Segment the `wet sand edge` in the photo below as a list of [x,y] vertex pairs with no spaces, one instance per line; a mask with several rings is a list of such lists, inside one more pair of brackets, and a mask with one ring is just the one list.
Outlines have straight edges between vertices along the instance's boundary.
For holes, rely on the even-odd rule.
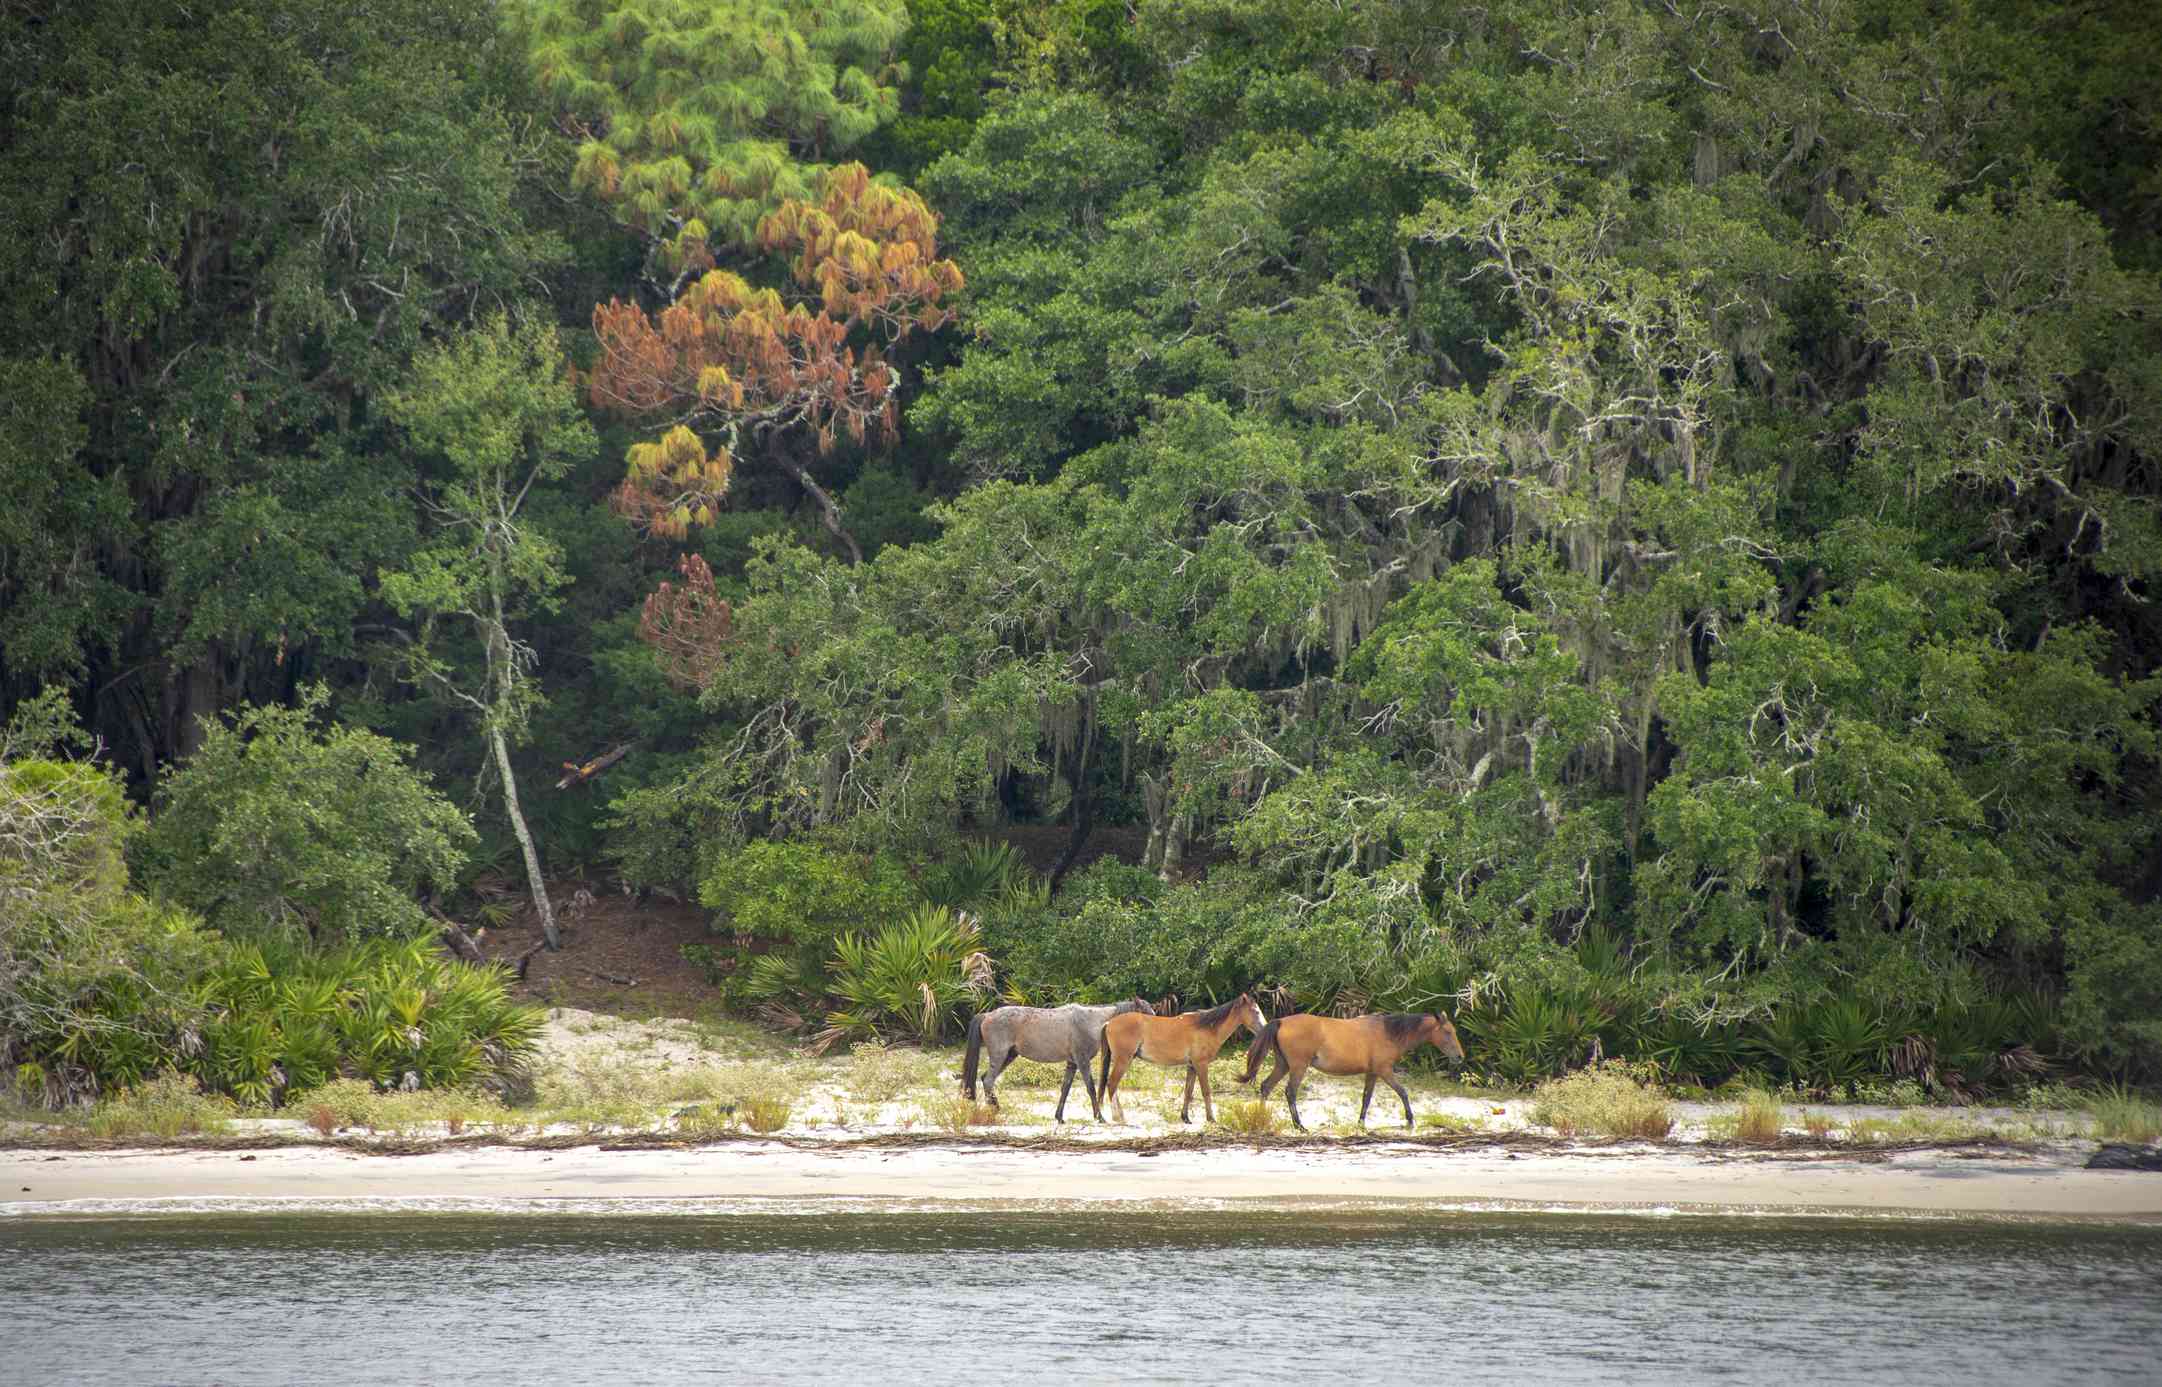
[[816,1149],[771,1142],[654,1149],[458,1147],[392,1158],[348,1149],[302,1146],[258,1150],[0,1151],[0,1216],[74,1215],[198,1208],[467,1209],[475,1212],[596,1202],[625,1210],[824,1212],[1082,1207],[1103,1211],[1230,1207],[1291,1210],[1330,1206],[1629,1212],[1903,1215],[1919,1217],[2038,1218],[2162,1224],[2162,1177],[2149,1173],[2092,1170],[2032,1153],[1921,1149],[1863,1158],[1644,1148],[1551,1152],[1375,1146],[1340,1150],[1241,1148],[1049,1151],[962,1145]]

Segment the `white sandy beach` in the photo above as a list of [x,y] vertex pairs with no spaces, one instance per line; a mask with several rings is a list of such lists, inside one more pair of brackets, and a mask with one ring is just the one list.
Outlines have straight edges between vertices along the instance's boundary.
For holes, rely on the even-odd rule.
[[2048,1159],[2009,1154],[1910,1153],[1883,1160],[1738,1157],[1647,1148],[1545,1154],[1377,1147],[1330,1151],[1230,1147],[1145,1154],[1115,1151],[1022,1151],[954,1146],[850,1150],[747,1142],[678,1150],[462,1148],[412,1156],[384,1156],[322,1147],[232,1151],[0,1152],[0,1212],[14,1216],[95,1212],[147,1200],[184,1205],[232,1201],[754,1201],[769,1207],[1026,1207],[1067,1202],[1140,1209],[1224,1203],[1259,1206],[1386,1202],[1537,1208],[2062,1217],[2162,1222],[2162,1179],[2150,1174],[2092,1171]]
[[[1290,1147],[1243,1141],[1218,1129],[1210,1146],[1135,1151],[1135,1141],[1180,1140],[1202,1128],[1178,1125],[1179,1075],[1137,1065],[1124,1121],[1092,1121],[1077,1086],[1068,1125],[1051,1125],[1053,1069],[1007,1086],[1003,1123],[942,1139],[921,1111],[925,1098],[954,1091],[956,1051],[918,1058],[923,1089],[879,1102],[853,1095],[847,1062],[785,1059],[799,1091],[780,1139],[604,1151],[603,1140],[636,1146],[668,1131],[584,1130],[595,1144],[554,1149],[472,1143],[401,1156],[367,1150],[369,1143],[444,1142],[441,1122],[402,1134],[345,1129],[327,1145],[294,1116],[233,1121],[232,1135],[295,1143],[248,1149],[0,1150],[0,1217],[124,1208],[301,1200],[374,1206],[531,1201],[749,1201],[762,1208],[1029,1207],[1069,1202],[1133,1210],[1230,1202],[1259,1206],[1384,1202],[1531,1208],[1828,1211],[1991,1217],[2064,1217],[2162,1221],[2162,1175],[2084,1169],[2083,1115],[1956,1110],[1982,1142],[1946,1150],[1755,1152],[1705,1148],[1707,1126],[1724,1104],[1675,1104],[1675,1138],[1666,1144],[1529,1146],[1529,1099],[1451,1095],[1415,1076],[1414,1101],[1423,1121],[1448,1120],[1463,1141],[1421,1146],[1392,1142]],[[701,1040],[686,1021],[627,1022],[562,1008],[549,1014],[543,1060],[597,1089],[662,1076],[721,1072],[771,1060]],[[1325,1140],[1355,1133],[1359,1086],[1351,1080],[1316,1080],[1301,1104]],[[508,1132],[510,1140],[576,1139],[576,1125]],[[1898,1115],[1895,1109],[1846,1107],[1834,1110],[1840,1122]],[[1399,1112],[1384,1093],[1375,1135],[1387,1137]],[[1219,1069],[1218,1102],[1252,1096],[1229,1078]],[[1789,1110],[1794,1135],[1807,1109]],[[1989,1143],[2000,1121],[2007,1146]]]

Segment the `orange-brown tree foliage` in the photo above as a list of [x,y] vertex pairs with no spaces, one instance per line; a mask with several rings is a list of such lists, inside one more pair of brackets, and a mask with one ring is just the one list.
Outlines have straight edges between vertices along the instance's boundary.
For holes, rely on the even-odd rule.
[[[950,318],[949,299],[964,283],[956,265],[937,256],[937,218],[914,191],[875,183],[861,164],[848,164],[824,172],[817,202],[790,201],[759,223],[758,244],[787,259],[793,292],[754,286],[731,271],[709,270],[657,315],[617,299],[596,308],[592,319],[601,351],[587,386],[597,408],[669,425],[658,439],[631,448],[627,476],[613,499],[618,510],[654,534],[681,539],[692,525],[708,522],[728,486],[745,436],[765,441],[784,429],[811,428],[823,453],[844,433],[857,442],[895,430],[897,378],[885,354],[910,332],[936,330]],[[833,499],[780,447],[766,452],[823,507],[827,526],[856,554]]]
[[665,582],[645,601],[639,628],[640,635],[656,651],[664,677],[679,688],[702,689],[721,668],[732,629],[732,606],[718,595],[710,566],[698,555],[688,555],[678,562],[682,585]]

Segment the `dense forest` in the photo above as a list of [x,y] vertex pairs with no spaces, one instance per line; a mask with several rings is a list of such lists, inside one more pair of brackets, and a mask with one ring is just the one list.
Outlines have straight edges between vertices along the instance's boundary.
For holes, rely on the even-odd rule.
[[[500,981],[435,955],[438,924],[511,882],[555,937],[545,882],[678,895],[714,912],[702,961],[729,1002],[839,1034],[940,1033],[985,996],[1221,1000],[1258,985],[1284,1006],[1456,1010],[1476,1066],[1517,1082],[1579,1061],[1589,1041],[1709,1083],[1737,1070],[1822,1087],[1894,1070],[1958,1094],[2064,1071],[2151,1080],[2162,1067],[2162,10],[2133,0],[1634,0],[376,0],[22,0],[0,17],[0,1060],[56,1102],[180,1064],[251,1102],[332,1072],[462,1083],[520,1042]],[[998,846],[1017,824],[1057,834],[1064,851],[1040,876]]]

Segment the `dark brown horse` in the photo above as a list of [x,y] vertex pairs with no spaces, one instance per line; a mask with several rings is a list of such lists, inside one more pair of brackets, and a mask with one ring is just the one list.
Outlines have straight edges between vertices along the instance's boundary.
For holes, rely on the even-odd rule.
[[1264,1058],[1273,1053],[1276,1065],[1259,1092],[1264,1103],[1278,1080],[1286,1078],[1286,1100],[1294,1125],[1305,1131],[1296,1104],[1299,1087],[1310,1066],[1331,1075],[1365,1074],[1360,1121],[1364,1126],[1377,1079],[1388,1084],[1403,1102],[1407,1129],[1414,1124],[1408,1094],[1393,1072],[1397,1060],[1422,1043],[1432,1043],[1450,1058],[1463,1059],[1464,1053],[1451,1020],[1436,1013],[1418,1014],[1374,1014],[1346,1020],[1299,1013],[1282,1017],[1264,1028],[1251,1048],[1248,1068],[1239,1082],[1252,1082]]
[[1190,1105],[1198,1075],[1207,1120],[1214,1122],[1207,1068],[1235,1028],[1242,1024],[1257,1035],[1266,1027],[1266,1019],[1250,995],[1242,995],[1211,1010],[1160,1017],[1131,1013],[1113,1017],[1102,1027],[1102,1097],[1119,1123],[1126,1122],[1117,1092],[1135,1055],[1161,1066],[1182,1066],[1187,1070],[1180,1122],[1190,1122]]

